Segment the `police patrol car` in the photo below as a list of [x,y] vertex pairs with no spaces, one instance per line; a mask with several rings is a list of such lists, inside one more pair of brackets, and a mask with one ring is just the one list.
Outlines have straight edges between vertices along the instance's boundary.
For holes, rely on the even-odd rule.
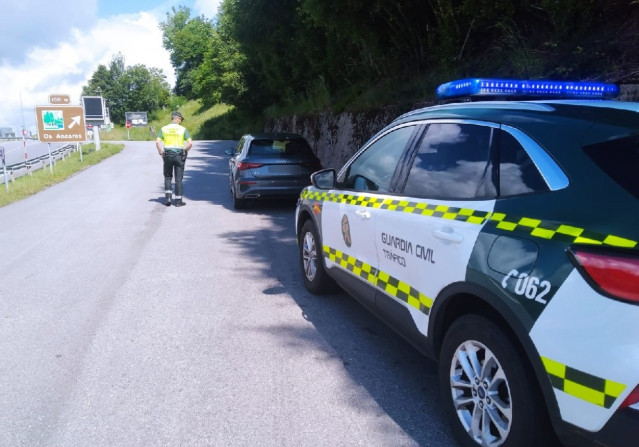
[[468,79],[440,85],[437,95],[448,103],[410,112],[398,118],[367,142],[339,172],[330,168],[314,173],[311,186],[302,191],[295,214],[304,284],[313,293],[327,292],[336,282],[428,356],[438,360],[444,404],[458,438],[464,446],[545,446],[555,436],[570,445],[639,446],[639,104],[612,100],[619,92],[613,84]]

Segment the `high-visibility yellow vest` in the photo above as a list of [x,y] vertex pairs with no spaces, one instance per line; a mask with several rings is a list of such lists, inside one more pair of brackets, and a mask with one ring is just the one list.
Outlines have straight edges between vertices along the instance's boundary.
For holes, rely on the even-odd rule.
[[176,123],[171,123],[161,128],[158,138],[161,138],[164,142],[165,149],[172,150],[170,149],[178,150],[183,150],[185,140],[189,138],[188,132],[186,128]]

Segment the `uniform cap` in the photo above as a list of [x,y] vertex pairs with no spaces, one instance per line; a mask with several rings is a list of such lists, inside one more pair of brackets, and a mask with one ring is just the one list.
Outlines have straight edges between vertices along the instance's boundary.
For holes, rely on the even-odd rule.
[[171,117],[172,119],[176,117],[180,117],[183,121],[184,119],[181,113],[177,111],[173,111],[172,113],[171,111]]

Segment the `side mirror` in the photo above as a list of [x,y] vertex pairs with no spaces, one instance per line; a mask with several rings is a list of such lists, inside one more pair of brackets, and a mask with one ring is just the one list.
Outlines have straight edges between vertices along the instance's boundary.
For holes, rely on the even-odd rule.
[[319,189],[334,189],[336,182],[336,173],[335,169],[324,169],[311,174],[311,181],[314,186]]

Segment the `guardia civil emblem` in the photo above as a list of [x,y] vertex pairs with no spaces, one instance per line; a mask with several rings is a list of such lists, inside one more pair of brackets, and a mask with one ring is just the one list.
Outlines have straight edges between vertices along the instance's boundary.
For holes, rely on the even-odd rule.
[[344,215],[341,221],[341,228],[344,241],[347,247],[351,247],[352,240],[351,237],[350,230],[350,226],[347,215]]

